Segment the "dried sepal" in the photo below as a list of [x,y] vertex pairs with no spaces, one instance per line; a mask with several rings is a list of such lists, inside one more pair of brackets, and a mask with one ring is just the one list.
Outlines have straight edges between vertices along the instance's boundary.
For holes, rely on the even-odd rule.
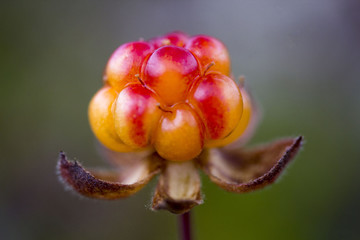
[[161,163],[158,161],[151,159],[144,159],[143,164],[139,165],[135,168],[136,172],[132,172],[132,174],[127,176],[123,175],[122,171],[106,170],[96,170],[90,171],[86,170],[76,161],[68,161],[66,155],[62,152],[60,152],[57,168],[59,176],[63,183],[69,188],[86,197],[104,199],[115,199],[127,197],[137,192],[152,179],[152,177],[160,171]]
[[199,174],[193,161],[181,162],[169,162],[168,160],[162,174],[160,175],[158,184],[153,197],[152,209],[157,210],[164,209],[176,214],[180,214],[184,213],[188,211],[195,206],[203,203],[200,191],[201,183]]
[[294,158],[301,146],[303,141],[302,135],[295,139],[283,139],[258,147],[247,150],[239,150],[211,149],[205,152],[200,156],[199,161],[200,166],[212,181],[227,191],[240,193],[247,192],[262,188],[274,182],[284,169],[289,162]]

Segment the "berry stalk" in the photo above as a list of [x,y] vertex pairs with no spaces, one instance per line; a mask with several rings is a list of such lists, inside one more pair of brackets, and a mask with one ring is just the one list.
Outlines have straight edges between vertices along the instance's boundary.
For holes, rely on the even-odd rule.
[[187,212],[178,216],[178,220],[179,234],[180,234],[179,239],[184,240],[192,240],[192,231],[191,220],[191,216],[190,211]]

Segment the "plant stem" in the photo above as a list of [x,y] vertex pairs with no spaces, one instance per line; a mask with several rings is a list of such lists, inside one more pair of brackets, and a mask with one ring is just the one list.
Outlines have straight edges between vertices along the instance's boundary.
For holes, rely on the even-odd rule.
[[190,211],[178,216],[178,223],[180,238],[182,240],[191,240],[192,238],[191,220],[191,218]]

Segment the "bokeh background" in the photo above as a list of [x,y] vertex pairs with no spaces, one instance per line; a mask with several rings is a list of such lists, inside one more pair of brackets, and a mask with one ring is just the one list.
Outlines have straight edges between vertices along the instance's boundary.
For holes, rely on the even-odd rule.
[[210,34],[220,39],[229,47],[234,75],[243,75],[263,109],[263,119],[251,144],[261,143],[283,136],[305,135],[306,143],[303,150],[278,183],[262,191],[241,195],[227,193],[213,184],[203,175],[203,192],[206,196],[204,204],[193,211],[196,239],[360,239],[360,186],[359,182],[360,156],[360,1],[317,0],[291,1],[280,0],[266,1],[169,0],[139,1],[0,1],[0,195],[0,239],[177,239],[176,217],[166,212],[152,213],[148,208],[156,180],[132,198],[119,201],[99,201],[82,199],[64,190],[55,173],[55,166],[59,150],[65,150],[71,158],[77,158],[88,166],[104,165],[95,147],[95,142],[87,121],[87,106],[92,96],[101,86],[103,69],[110,54],[119,45],[142,37],[146,39],[175,30],[182,30],[191,34]]

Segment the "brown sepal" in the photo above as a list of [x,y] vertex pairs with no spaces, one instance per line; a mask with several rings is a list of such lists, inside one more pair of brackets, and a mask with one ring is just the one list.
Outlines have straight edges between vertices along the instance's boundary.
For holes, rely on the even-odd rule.
[[90,171],[86,170],[76,161],[68,161],[64,152],[60,152],[57,167],[58,174],[62,182],[69,188],[84,196],[93,198],[106,199],[115,199],[127,197],[137,192],[152,179],[152,177],[160,171],[160,163],[156,161],[144,160],[144,164],[147,164],[147,171],[143,172],[140,177],[137,174],[135,181],[126,184],[122,183],[123,176],[121,176],[121,172],[112,170],[100,170]]
[[248,192],[262,188],[274,182],[283,171],[287,165],[295,156],[301,147],[304,138],[301,136],[295,139],[282,139],[262,146],[247,150],[210,149],[206,151],[200,156],[199,161],[200,166],[213,182],[228,191],[241,193],[244,192]]

